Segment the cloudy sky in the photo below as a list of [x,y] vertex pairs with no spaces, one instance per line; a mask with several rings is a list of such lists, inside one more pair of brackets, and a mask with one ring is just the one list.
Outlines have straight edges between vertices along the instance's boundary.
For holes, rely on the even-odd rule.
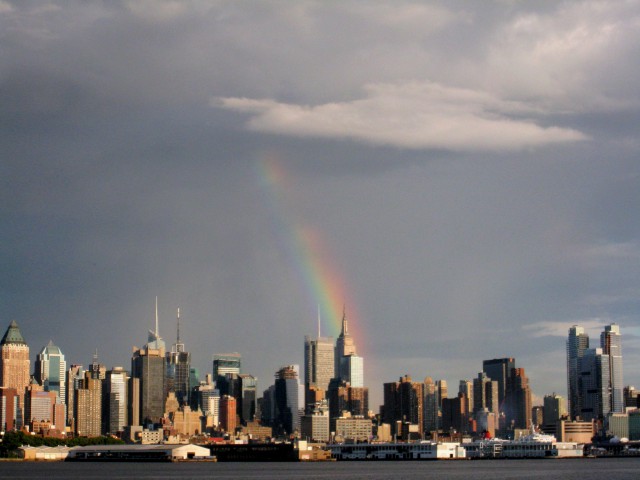
[[454,383],[477,375],[483,359],[511,356],[527,371],[535,394],[566,393],[565,338],[571,324],[585,325],[595,341],[603,325],[616,321],[622,329],[626,384],[640,384],[640,256],[640,1],[599,2],[387,2],[89,1],[40,2],[0,0],[0,322],[6,326],[15,318],[34,354],[52,338],[72,363],[88,363],[95,348],[106,365],[129,365],[132,345],[143,345],[154,320],[154,297],[159,296],[160,332],[170,344],[175,340],[175,308],[182,310],[182,337],[202,373],[210,371],[213,352],[241,351],[246,372],[259,376],[261,389],[268,387],[279,365],[302,362],[304,334],[316,334],[319,306],[323,334],[333,335],[344,304],[361,355],[375,410],[382,397],[382,383],[408,373],[420,381],[427,375]]

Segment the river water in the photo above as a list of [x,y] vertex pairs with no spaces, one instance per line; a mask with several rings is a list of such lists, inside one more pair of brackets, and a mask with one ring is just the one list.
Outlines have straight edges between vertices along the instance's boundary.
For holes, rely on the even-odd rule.
[[601,480],[640,479],[640,458],[604,458],[598,459],[496,460],[464,461],[409,461],[292,463],[78,463],[52,462],[0,462],[0,479],[31,479],[46,480],[76,478],[89,479],[212,479],[291,479],[330,480],[347,479],[351,480],[368,479],[394,480],[408,478],[461,479],[481,478],[486,479],[534,479]]

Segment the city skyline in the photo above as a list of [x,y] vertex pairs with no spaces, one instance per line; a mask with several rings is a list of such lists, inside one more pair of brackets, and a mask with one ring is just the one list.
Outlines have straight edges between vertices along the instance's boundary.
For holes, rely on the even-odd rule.
[[[185,395],[178,385],[176,371],[169,372],[169,368],[176,363],[175,356],[177,352],[183,352],[186,368],[194,366],[200,373],[200,380],[204,381],[206,376],[210,374],[215,383],[217,377],[216,372],[224,379],[224,374],[233,374],[239,377],[251,377],[254,383],[260,379],[252,375],[247,375],[247,369],[242,367],[242,354],[238,352],[228,353],[215,353],[211,355],[213,359],[213,368],[200,370],[191,361],[191,356],[180,339],[179,326],[179,308],[177,339],[171,350],[165,351],[165,342],[159,334],[158,324],[157,303],[156,298],[156,328],[148,330],[148,342],[143,348],[133,347],[133,355],[131,359],[131,369],[122,366],[122,362],[110,365],[112,371],[124,371],[130,374],[136,369],[140,370],[136,375],[143,379],[146,375],[142,371],[142,364],[136,366],[141,355],[145,358],[150,353],[162,359],[162,373],[156,372],[156,376],[170,382],[170,391],[175,391],[178,396]],[[601,347],[588,349],[589,340],[580,344],[584,352],[593,355],[608,351],[612,348],[603,345],[614,345],[614,354],[607,353],[606,367],[608,387],[610,391],[609,398],[605,401],[610,404],[608,411],[621,413],[623,402],[623,387],[631,386],[635,388],[631,383],[622,380],[622,347],[620,326],[614,323],[609,325],[603,325],[599,336]],[[494,410],[498,408],[502,411],[503,405],[506,399],[508,381],[507,377],[511,377],[511,369],[516,375],[524,374],[524,368],[515,368],[515,357],[482,359],[480,371],[477,378],[473,375],[457,379],[452,384],[467,382],[471,383],[484,376],[496,383],[496,394]],[[566,360],[564,367],[565,388],[557,391],[535,394],[531,388],[531,406],[537,405],[542,406],[543,397],[560,392],[565,399],[567,411],[571,414],[572,397],[571,390],[573,384],[572,375],[580,375],[580,363],[575,367],[573,348],[576,334],[585,336],[585,328],[579,325],[572,325],[568,330],[567,335],[568,339],[565,344]],[[61,361],[55,363],[57,369],[63,364],[65,368],[60,370],[60,374],[66,375],[66,366],[80,367],[83,372],[96,368],[98,355],[97,350],[93,354],[91,364],[87,364],[87,370],[83,370],[83,363],[65,362],[65,356],[61,349],[50,340],[47,345],[37,352],[35,362],[31,362],[29,357],[26,362],[26,366],[33,365],[33,371],[28,374],[32,376],[48,391],[61,391],[57,388],[67,388],[58,382],[56,387],[40,380],[42,373],[41,358],[48,358],[52,354],[61,357]],[[336,346],[342,345],[347,337],[348,355],[340,357],[337,346],[322,355],[326,357],[333,357],[334,348],[336,352],[333,362],[343,365],[342,359],[348,359],[352,357],[359,359],[359,372],[356,383],[351,386],[370,388],[373,393],[373,398],[377,397],[375,392],[379,389],[379,396],[383,397],[383,385],[371,385],[367,383],[362,383],[362,357],[355,354],[355,341],[346,328],[346,315],[342,322],[342,330],[336,341]],[[300,388],[305,390],[305,402],[311,405],[313,401],[307,402],[306,386],[315,362],[311,357],[316,355],[309,349],[312,344],[315,351],[317,340],[333,346],[333,337],[317,337],[313,339],[309,336],[304,336],[303,360],[302,364],[304,370],[299,376]],[[28,356],[29,347],[24,338],[18,324],[13,319],[8,326],[4,336],[11,341],[17,341],[20,346],[24,346]],[[336,378],[342,380],[346,371],[351,376],[351,369],[339,373],[335,370]],[[183,382],[188,382],[189,372],[182,372],[180,377]],[[321,391],[326,392],[328,385],[328,375],[323,381]],[[383,405],[382,401],[378,404],[371,404],[369,409],[375,413],[378,407]],[[446,385],[449,380],[450,374],[445,373],[444,377],[441,381]],[[274,371],[279,370],[288,366],[284,364],[274,367]],[[614,369],[618,371],[617,382],[614,382]],[[612,334],[616,335],[616,340],[606,340]],[[160,403],[165,403],[156,397],[158,412]],[[612,359],[615,354],[617,358],[614,368],[614,360],[609,360],[610,355]],[[295,365],[298,370],[301,364],[291,363],[287,365]],[[398,375],[410,377],[406,372]],[[469,365],[468,369],[473,371],[473,366]],[[427,374],[424,380],[431,377]],[[583,394],[578,392],[580,399]],[[582,404],[581,398],[577,403]],[[107,368],[104,364],[100,368]],[[316,386],[315,381],[310,384]],[[344,346],[338,348],[344,350]],[[47,357],[43,357],[46,351]],[[141,406],[141,412],[145,408]],[[573,370],[578,373],[572,374]]]
[[[640,170],[637,128],[640,114],[639,1],[517,2],[320,2],[270,3],[145,1],[133,2],[0,0],[0,23],[4,48],[0,60],[0,180],[0,265],[0,324],[17,321],[34,354],[52,339],[70,362],[87,362],[97,347],[103,363],[128,367],[132,346],[145,344],[145,331],[154,328],[153,298],[159,296],[159,332],[168,347],[174,343],[176,309],[181,308],[181,340],[199,371],[209,371],[213,352],[241,352],[244,367],[263,383],[282,365],[303,364],[302,338],[315,334],[319,306],[323,335],[337,338],[344,305],[374,406],[382,402],[379,386],[402,375],[448,380],[450,387],[477,375],[484,359],[514,357],[526,371],[534,395],[566,391],[566,334],[571,325],[583,325],[594,340],[605,325],[615,322],[623,327],[625,363],[640,363]],[[627,368],[624,383],[640,385],[640,375]]]

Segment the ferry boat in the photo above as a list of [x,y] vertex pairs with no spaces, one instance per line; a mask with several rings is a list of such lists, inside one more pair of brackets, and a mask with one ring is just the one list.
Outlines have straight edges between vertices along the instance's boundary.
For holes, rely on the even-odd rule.
[[530,433],[513,440],[494,439],[477,441],[463,444],[467,452],[468,458],[505,458],[509,459],[518,458],[559,458],[582,457],[584,446],[575,442],[558,442],[554,436],[536,432],[532,425]]
[[327,446],[331,451],[331,457],[337,460],[426,460],[449,459],[461,459],[466,457],[464,448],[458,443],[437,443],[426,441],[418,443],[390,443],[368,444],[334,444]]

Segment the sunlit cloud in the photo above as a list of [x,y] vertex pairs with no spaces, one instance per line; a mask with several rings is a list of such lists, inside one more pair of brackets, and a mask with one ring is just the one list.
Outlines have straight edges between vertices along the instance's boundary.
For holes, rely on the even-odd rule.
[[259,99],[226,97],[213,99],[212,104],[226,109],[251,114],[246,126],[249,130],[290,136],[347,139],[371,144],[413,149],[439,149],[457,151],[517,150],[554,144],[587,140],[586,135],[574,129],[542,126],[529,119],[522,118],[523,114],[531,111],[527,104],[502,100],[486,92],[452,87],[429,82],[421,83],[415,82],[403,84],[378,84],[365,86],[365,98],[344,102],[327,103],[313,106],[284,103],[269,99]]

